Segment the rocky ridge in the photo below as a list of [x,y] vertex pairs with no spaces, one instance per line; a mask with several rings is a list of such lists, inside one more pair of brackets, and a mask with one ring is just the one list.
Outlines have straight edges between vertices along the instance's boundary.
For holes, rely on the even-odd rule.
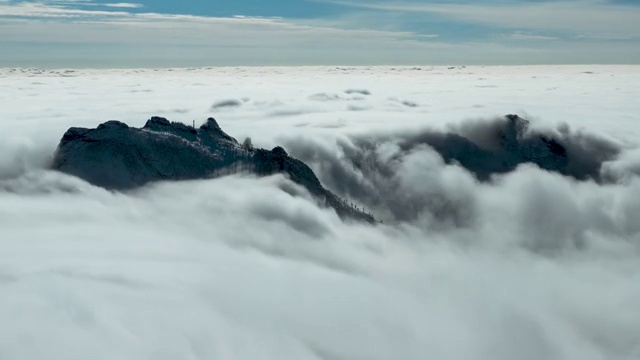
[[248,172],[261,176],[266,176],[278,173],[284,174],[294,182],[302,186],[322,204],[335,210],[341,218],[374,222],[374,217],[357,209],[322,186],[315,174],[305,163],[288,155],[284,149],[278,146],[271,150],[254,148],[248,144],[241,144],[222,130],[214,118],[210,118],[201,126],[197,128],[160,117],[151,117],[142,128],[131,127],[119,121],[108,121],[93,129],[71,127],[60,140],[52,165],[52,169],[76,176],[94,185],[113,190],[126,190],[140,187],[156,181],[200,179],[241,171]]

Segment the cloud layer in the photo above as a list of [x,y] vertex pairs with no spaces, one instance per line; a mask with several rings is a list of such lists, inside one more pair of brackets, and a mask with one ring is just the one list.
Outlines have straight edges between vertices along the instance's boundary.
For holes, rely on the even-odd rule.
[[[636,113],[637,69],[609,67],[465,68],[258,68],[175,70],[79,71],[1,70],[0,97],[0,304],[0,358],[131,359],[185,358],[371,359],[514,359],[632,359],[640,355],[639,270],[640,239],[638,190],[637,124],[625,117]],[[284,177],[257,178],[237,176],[210,180],[154,184],[134,192],[112,193],[45,168],[59,138],[69,126],[91,126],[113,117],[140,126],[152,112],[186,122],[211,112],[211,105],[238,98],[238,106],[213,109],[222,126],[237,137],[251,136],[258,147],[286,142],[288,152],[308,156],[327,186],[348,195],[386,220],[375,226],[342,222],[333,211],[319,207]],[[403,150],[402,143],[432,133],[470,129],[520,105],[532,113],[532,131],[544,131],[584,145],[614,144],[620,155],[603,163],[602,171],[616,176],[608,183],[578,180],[526,164],[484,183],[460,166],[446,163],[429,145],[421,142]],[[378,167],[369,172],[355,166],[353,153],[364,150],[369,144]],[[571,132],[556,127],[556,122],[568,122]],[[617,98],[605,97],[612,89],[620,88]]]

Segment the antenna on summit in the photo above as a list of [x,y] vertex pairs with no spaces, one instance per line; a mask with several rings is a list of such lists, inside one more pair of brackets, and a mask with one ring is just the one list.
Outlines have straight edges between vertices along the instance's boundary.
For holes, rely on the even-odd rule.
[[193,120],[193,128],[195,128],[195,120]]

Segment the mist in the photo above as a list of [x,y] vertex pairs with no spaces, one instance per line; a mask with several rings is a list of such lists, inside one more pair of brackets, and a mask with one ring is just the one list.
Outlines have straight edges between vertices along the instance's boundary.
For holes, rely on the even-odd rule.
[[[383,222],[375,225],[342,221],[334,211],[321,206],[306,190],[280,175],[259,178],[244,174],[204,180],[153,183],[133,191],[111,192],[47,168],[56,145],[69,122],[93,126],[109,118],[85,118],[70,110],[64,121],[51,121],[43,111],[28,122],[38,129],[20,125],[10,116],[2,116],[0,141],[0,358],[5,359],[254,359],[258,358],[303,359],[633,359],[640,356],[640,262],[640,189],[638,144],[594,126],[578,126],[526,114],[532,125],[519,139],[525,143],[541,134],[565,147],[568,161],[556,172],[527,161],[483,175],[456,158],[444,156],[440,141],[454,134],[494,156],[500,155],[493,134],[506,123],[501,116],[462,116],[444,124],[424,124],[431,116],[412,107],[395,112],[412,119],[364,130],[356,117],[341,128],[298,126],[315,122],[318,115],[330,119],[338,103],[324,104],[320,113],[245,122],[234,120],[258,111],[253,99],[239,106],[227,107],[217,118],[232,137],[249,136],[262,147],[277,143],[313,168],[324,186],[371,212]],[[387,98],[374,83],[348,85],[330,77],[323,86],[367,89],[368,116],[383,116]],[[282,96],[282,104],[310,101],[290,84],[289,97]],[[229,96],[202,101],[203,112]],[[296,78],[301,87],[310,77]],[[73,89],[85,89],[80,82]]]

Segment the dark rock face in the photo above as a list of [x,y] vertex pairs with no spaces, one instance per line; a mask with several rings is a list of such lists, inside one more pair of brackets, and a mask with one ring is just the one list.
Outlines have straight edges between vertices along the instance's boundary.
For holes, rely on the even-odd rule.
[[354,208],[323,187],[311,169],[303,162],[289,156],[283,148],[277,147],[270,151],[243,146],[235,139],[224,132],[213,118],[209,118],[199,129],[159,117],[153,117],[141,128],[132,128],[119,121],[108,121],[100,125],[96,129],[72,128],[65,133],[57,149],[52,166],[56,170],[79,177],[97,186],[115,190],[125,190],[139,187],[154,181],[198,179],[236,171],[247,171],[263,176],[279,173],[285,174],[293,181],[304,187],[314,196],[326,205],[334,208],[340,217],[374,222],[374,218]]
[[581,180],[591,180],[600,181],[600,170],[603,163],[614,158],[620,150],[612,144],[597,138],[568,133],[568,129],[558,135],[532,132],[529,128],[529,121],[516,115],[507,115],[502,119],[473,126],[461,133],[450,132],[446,133],[427,132],[401,141],[399,146],[407,152],[421,144],[426,144],[438,152],[447,163],[455,162],[473,173],[482,181],[490,180],[491,175],[512,172],[519,164],[532,163],[545,170],[555,172]]

